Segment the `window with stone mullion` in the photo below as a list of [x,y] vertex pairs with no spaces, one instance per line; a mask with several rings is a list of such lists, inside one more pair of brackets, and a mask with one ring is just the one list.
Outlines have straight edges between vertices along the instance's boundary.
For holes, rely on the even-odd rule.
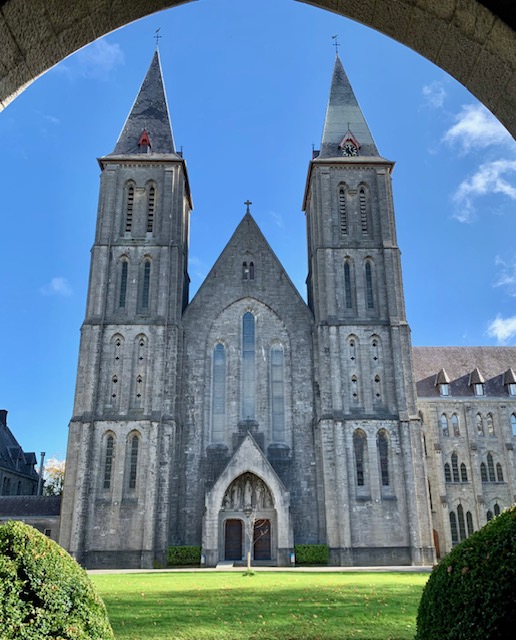
[[254,420],[256,408],[256,389],[255,366],[255,319],[252,313],[246,312],[243,317],[242,326],[242,418],[245,420]]

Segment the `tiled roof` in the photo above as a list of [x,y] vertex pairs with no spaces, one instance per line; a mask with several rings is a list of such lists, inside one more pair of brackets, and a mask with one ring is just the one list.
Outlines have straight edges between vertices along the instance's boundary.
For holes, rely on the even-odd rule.
[[150,142],[150,151],[154,154],[174,154],[175,150],[165,90],[162,75],[159,55],[156,50],[146,76],[124,126],[111,156],[141,154],[143,150],[140,144],[144,133],[144,138]]
[[2,409],[0,419],[0,468],[23,475],[34,480],[38,480],[38,475],[34,468],[36,461],[36,455],[32,452],[24,452],[11,431],[7,425],[7,411]]
[[450,381],[450,396],[474,396],[473,391],[470,385],[470,376],[476,377],[476,369],[485,382],[485,390],[486,396],[507,396],[507,389],[504,385],[504,375],[509,368],[516,369],[516,347],[413,347],[414,372],[417,388],[418,397],[439,397],[439,390],[436,386],[437,375],[444,368]]
[[0,518],[37,517],[59,516],[61,507],[61,496],[0,496]]

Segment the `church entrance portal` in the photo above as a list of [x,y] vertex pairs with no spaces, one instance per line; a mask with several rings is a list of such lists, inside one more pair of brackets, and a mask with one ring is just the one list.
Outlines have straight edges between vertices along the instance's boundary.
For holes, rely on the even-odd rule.
[[265,482],[252,473],[244,473],[231,483],[225,493],[220,514],[224,521],[223,536],[223,543],[224,547],[221,554],[225,561],[243,561],[250,547],[252,561],[273,561],[273,522],[275,518],[275,512],[271,493]]

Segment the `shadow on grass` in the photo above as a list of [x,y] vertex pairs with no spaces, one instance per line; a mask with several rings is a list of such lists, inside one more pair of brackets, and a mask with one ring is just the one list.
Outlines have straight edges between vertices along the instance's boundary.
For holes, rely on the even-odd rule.
[[415,621],[420,595],[429,574],[342,574],[258,573],[245,577],[238,573],[142,574],[93,576],[105,602],[117,640],[163,639],[174,640],[255,640],[330,640],[360,638],[371,640],[412,640],[415,632]]

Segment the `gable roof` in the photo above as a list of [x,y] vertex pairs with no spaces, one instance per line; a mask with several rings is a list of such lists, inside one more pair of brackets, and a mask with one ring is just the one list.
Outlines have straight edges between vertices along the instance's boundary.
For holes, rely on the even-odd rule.
[[[199,305],[207,296],[218,295],[222,286],[225,294],[220,301],[221,306],[227,306],[229,301],[247,297],[253,297],[272,307],[278,307],[288,294],[310,315],[309,309],[260,229],[250,212],[247,211],[202,284],[186,309],[185,313]],[[248,268],[253,262],[254,278],[245,277],[243,273],[244,263],[248,263]]]

